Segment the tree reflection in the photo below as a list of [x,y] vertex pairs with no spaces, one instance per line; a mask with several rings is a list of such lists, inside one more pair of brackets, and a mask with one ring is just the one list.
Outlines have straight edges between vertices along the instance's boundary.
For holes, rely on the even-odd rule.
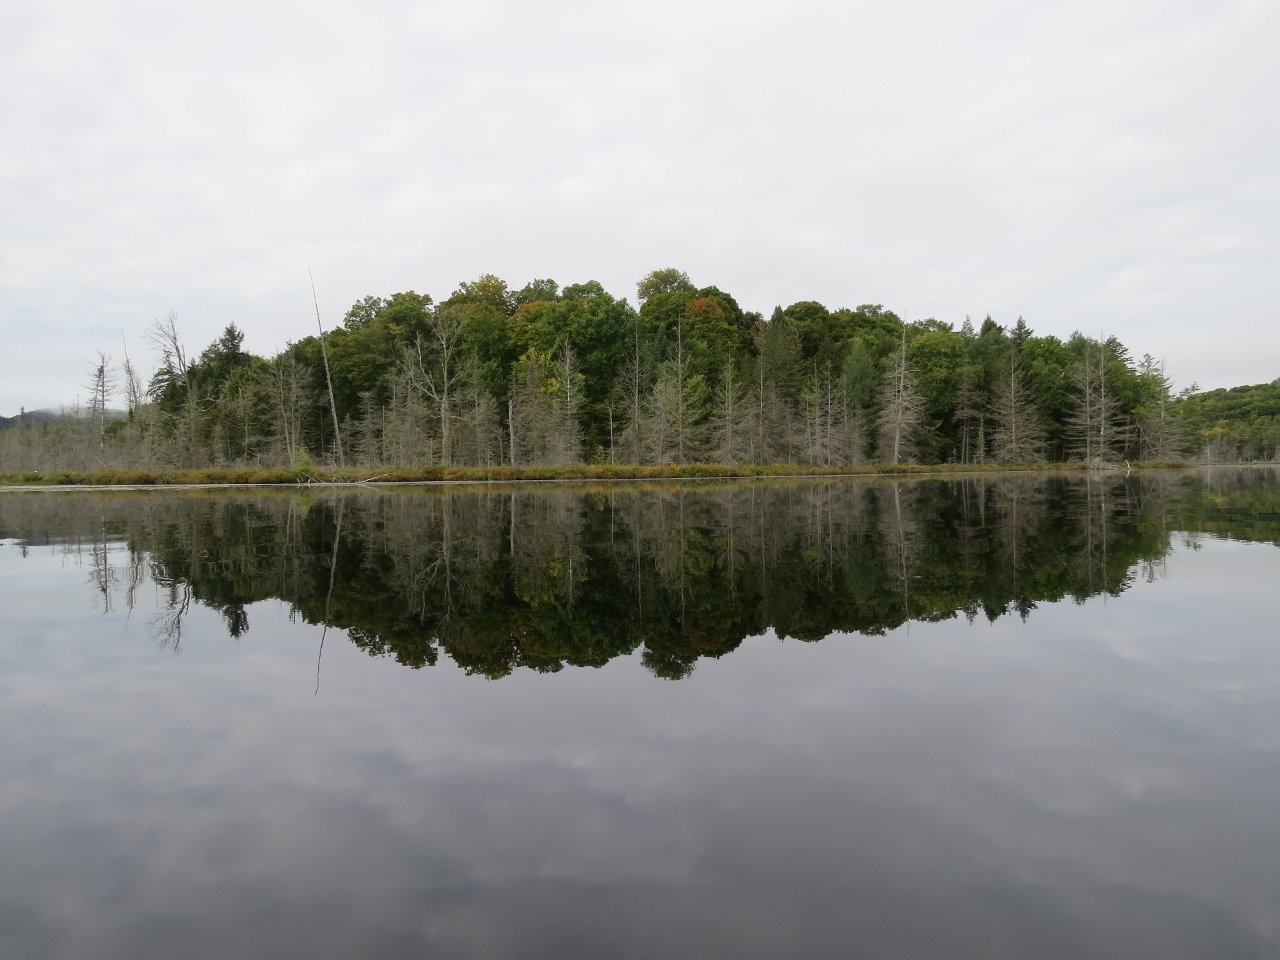
[[248,632],[247,604],[272,597],[285,601],[305,621],[343,630],[359,648],[415,668],[436,664],[442,652],[468,672],[496,679],[521,668],[547,672],[570,666],[599,666],[634,652],[657,677],[687,677],[701,658],[724,656],[749,636],[765,632],[812,641],[840,631],[879,635],[914,620],[1030,615],[1038,603],[1119,594],[1137,579],[1159,579],[1172,544],[1203,533],[1280,542],[1280,484],[1273,469],[1123,475],[974,477],[947,481],[811,482],[532,488],[528,486],[267,493],[8,495],[0,499],[0,531],[24,544],[60,540],[86,561],[105,611],[120,598],[132,607],[139,584],[149,576],[167,600],[150,627],[161,646],[178,651],[193,601],[220,612],[233,638]]

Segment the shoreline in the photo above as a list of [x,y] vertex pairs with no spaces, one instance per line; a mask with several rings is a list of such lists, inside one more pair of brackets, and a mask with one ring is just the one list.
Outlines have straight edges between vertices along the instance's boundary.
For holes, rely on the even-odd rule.
[[434,468],[379,471],[360,470],[308,471],[218,469],[156,473],[137,471],[64,472],[51,476],[0,474],[0,492],[165,490],[184,489],[327,489],[555,484],[828,479],[939,479],[1046,473],[1114,473],[1221,466],[1275,466],[1270,464],[1119,463],[1096,468],[1077,462],[1018,465],[872,465],[860,467],[805,468],[780,466],[754,467],[696,464],[680,467],[629,467],[585,466],[561,468]]

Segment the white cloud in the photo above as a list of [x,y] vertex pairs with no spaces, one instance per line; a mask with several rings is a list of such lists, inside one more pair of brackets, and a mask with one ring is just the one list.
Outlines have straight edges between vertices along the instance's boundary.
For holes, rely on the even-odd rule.
[[758,309],[811,297],[835,306],[880,301],[907,317],[1024,316],[1040,332],[1105,331],[1166,359],[1180,380],[1218,385],[1280,376],[1278,248],[1280,136],[1270,114],[1280,86],[1280,11],[1270,3],[1112,5],[740,3],[491,3],[223,4],[206,9],[147,3],[8,5],[0,14],[0,284],[0,320],[9,364],[0,386],[0,410],[69,399],[93,349],[115,351],[123,328],[135,341],[150,317],[176,310],[197,348],[233,318],[248,330],[250,348],[268,352],[311,329],[307,268],[313,268],[330,323],[359,296],[410,288],[445,296],[460,280],[491,270],[518,284],[538,275],[571,282],[593,277],[621,296],[650,268],[674,263]]

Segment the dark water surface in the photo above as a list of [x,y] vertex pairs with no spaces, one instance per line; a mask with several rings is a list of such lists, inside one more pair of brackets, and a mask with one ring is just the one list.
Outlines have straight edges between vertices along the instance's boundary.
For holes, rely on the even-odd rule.
[[518,489],[0,494],[0,958],[229,958],[1280,957],[1280,477],[1268,468],[1100,477]]

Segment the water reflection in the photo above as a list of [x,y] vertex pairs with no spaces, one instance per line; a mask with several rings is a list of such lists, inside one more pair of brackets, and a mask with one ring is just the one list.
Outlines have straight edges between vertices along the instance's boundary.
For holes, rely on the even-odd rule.
[[150,624],[160,645],[180,651],[185,620],[195,603],[220,611],[233,638],[249,632],[248,605],[267,598],[283,599],[304,621],[343,629],[358,648],[414,668],[436,664],[442,653],[469,672],[497,679],[521,667],[543,672],[602,664],[637,651],[655,676],[687,677],[700,658],[722,656],[770,627],[779,635],[813,642],[838,631],[876,635],[913,621],[1029,615],[1040,603],[1121,594],[1138,580],[1155,581],[1177,537],[1192,545],[1203,533],[1270,542],[1280,538],[1280,476],[1271,468],[1120,475],[1024,476],[912,482],[813,482],[564,488],[533,487],[279,492],[11,494],[0,498],[0,538],[15,538],[21,547],[57,541],[83,558],[104,611],[131,606],[148,577],[166,593],[167,603]]
[[[1167,960],[1280,956],[1280,655],[1272,594],[1280,571],[1280,488],[1271,469],[1120,477],[623,488],[0,495],[0,946],[0,958],[125,960],[397,957],[496,958],[1079,957]],[[814,641],[839,628],[872,635],[799,644],[743,636],[766,629]]]

